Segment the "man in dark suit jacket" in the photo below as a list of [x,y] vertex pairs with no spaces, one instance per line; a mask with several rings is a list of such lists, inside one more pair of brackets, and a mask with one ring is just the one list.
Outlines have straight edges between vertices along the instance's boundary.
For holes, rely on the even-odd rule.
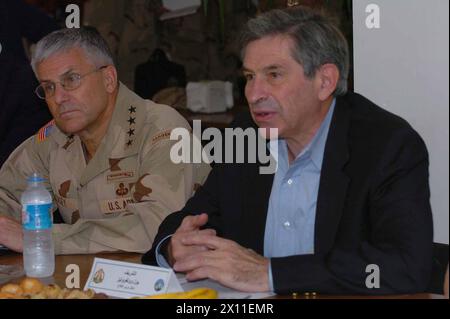
[[26,139],[36,133],[41,126],[50,121],[51,116],[45,103],[45,101],[41,100],[35,95],[34,91],[38,83],[28,62],[26,62],[4,51],[0,56],[0,96],[0,168],[13,150]]
[[2,0],[0,4],[0,119],[0,167],[15,148],[27,138],[33,135],[41,127],[50,120],[51,116],[45,103],[35,95],[34,91],[38,84],[25,53],[23,42],[23,37],[32,43],[35,43],[48,33],[57,29],[56,22],[36,7],[28,4],[21,0]]
[[36,43],[44,36],[58,28],[56,22],[44,12],[35,6],[27,4],[22,0],[2,0],[0,3],[0,43],[2,47],[2,51],[13,55],[17,58],[28,62],[23,45],[22,38],[26,39],[32,43]]
[[[295,9],[275,10],[249,21],[241,42],[244,49],[244,73],[247,79],[246,94],[253,120],[261,129],[278,128],[280,145],[285,147],[285,157],[279,156],[278,171],[271,175],[260,175],[260,164],[216,164],[205,183],[181,211],[168,216],[161,225],[152,248],[143,258],[144,263],[169,263],[176,271],[185,272],[188,280],[209,278],[235,289],[245,291],[274,291],[281,294],[296,292],[311,292],[335,294],[386,294],[422,292],[430,281],[433,235],[428,178],[428,154],[423,141],[406,121],[380,108],[359,94],[345,92],[348,69],[348,52],[344,37],[327,19],[301,6]],[[309,165],[289,179],[283,179],[283,165],[294,171],[307,161],[320,163],[319,175]],[[304,185],[295,191],[291,201],[281,201],[282,195],[297,184]],[[292,221],[283,219],[285,211],[293,212]],[[243,120],[240,127],[252,126],[251,120]],[[274,246],[283,251],[280,255],[270,247]],[[318,146],[324,140],[322,150]],[[302,214],[310,218],[300,218]]]

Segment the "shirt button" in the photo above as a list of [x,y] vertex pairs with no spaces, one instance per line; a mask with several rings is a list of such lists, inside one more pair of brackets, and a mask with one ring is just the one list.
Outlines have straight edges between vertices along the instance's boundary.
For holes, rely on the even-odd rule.
[[287,183],[289,184],[287,185],[292,185],[293,181],[292,179],[289,179]]
[[284,227],[286,228],[290,228],[291,225],[289,221],[287,221],[284,223]]

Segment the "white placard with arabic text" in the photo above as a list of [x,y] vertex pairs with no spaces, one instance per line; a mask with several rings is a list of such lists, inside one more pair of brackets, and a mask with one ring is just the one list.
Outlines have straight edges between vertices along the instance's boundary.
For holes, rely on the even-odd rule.
[[183,290],[173,270],[169,269],[138,264],[117,261],[99,258],[95,258],[92,268],[84,289],[91,289],[98,293],[103,293],[113,297],[124,298],[140,297],[157,294],[173,292],[181,292]]

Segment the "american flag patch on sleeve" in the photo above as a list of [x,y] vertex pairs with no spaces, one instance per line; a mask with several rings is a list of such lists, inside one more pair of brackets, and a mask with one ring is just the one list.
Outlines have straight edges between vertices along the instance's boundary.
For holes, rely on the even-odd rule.
[[49,136],[53,129],[56,121],[52,120],[44,126],[39,130],[37,136],[37,140],[38,142],[42,142]]

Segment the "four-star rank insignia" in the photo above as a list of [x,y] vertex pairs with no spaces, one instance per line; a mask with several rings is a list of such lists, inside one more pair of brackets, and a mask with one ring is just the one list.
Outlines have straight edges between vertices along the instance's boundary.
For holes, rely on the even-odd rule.
[[129,117],[127,121],[129,124],[129,129],[127,132],[128,137],[128,141],[126,142],[126,146],[129,147],[133,145],[135,133],[136,117],[135,115],[136,111],[136,107],[132,106],[131,105],[128,109],[129,113]]

